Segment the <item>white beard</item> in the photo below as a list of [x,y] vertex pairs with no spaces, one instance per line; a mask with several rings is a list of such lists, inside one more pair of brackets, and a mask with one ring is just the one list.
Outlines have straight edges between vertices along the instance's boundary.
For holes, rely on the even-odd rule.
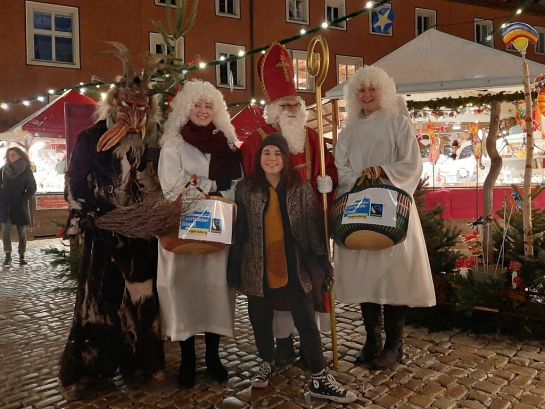
[[305,123],[306,125],[307,115],[306,111],[302,110],[294,117],[289,117],[286,113],[282,112],[278,117],[278,125],[282,134],[288,143],[289,149],[291,154],[296,154],[303,153],[305,144],[306,132]]

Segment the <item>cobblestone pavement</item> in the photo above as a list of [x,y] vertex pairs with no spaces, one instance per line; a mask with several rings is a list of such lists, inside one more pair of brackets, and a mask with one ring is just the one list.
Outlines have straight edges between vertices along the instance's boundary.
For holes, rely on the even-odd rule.
[[[79,402],[66,402],[59,390],[56,377],[59,356],[64,346],[71,320],[74,300],[74,289],[60,281],[50,263],[51,257],[43,254],[42,249],[60,244],[58,240],[29,241],[28,266],[20,267],[16,264],[0,271],[0,407],[5,409],[20,408],[244,408],[335,408],[344,406],[307,398],[304,393],[306,375],[298,367],[289,365],[278,370],[268,388],[252,392],[248,382],[259,364],[243,297],[238,300],[235,339],[222,339],[222,356],[231,375],[228,384],[222,385],[209,380],[204,373],[204,339],[198,338],[198,364],[197,385],[191,391],[179,390],[176,385],[179,350],[176,343],[166,343],[167,359],[166,380],[161,383],[149,382],[138,387],[126,386],[120,377],[115,378],[113,388]],[[349,385],[357,391],[358,401],[346,406],[350,408],[511,408],[516,409],[545,408],[545,347],[537,342],[521,342],[502,336],[476,336],[454,331],[428,334],[426,330],[406,327],[406,362],[392,370],[371,372],[353,363],[364,339],[359,307],[342,305],[338,309],[339,370],[335,374],[338,380]],[[331,348],[330,339],[324,335],[325,349]]]

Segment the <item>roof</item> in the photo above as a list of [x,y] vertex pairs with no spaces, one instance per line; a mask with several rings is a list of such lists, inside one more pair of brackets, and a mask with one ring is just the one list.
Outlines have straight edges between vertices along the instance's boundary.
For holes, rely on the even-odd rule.
[[[514,92],[522,90],[522,60],[519,54],[499,50],[457,37],[431,28],[373,64],[384,69],[396,81],[398,93],[406,95],[408,100],[420,101],[440,97],[452,97],[475,96],[481,94],[494,94],[500,92]],[[528,60],[531,81],[539,74],[545,73],[545,65]],[[342,98],[345,82],[326,92],[326,98]]]
[[77,91],[71,90],[66,92],[50,103],[23,120],[2,134],[0,134],[0,139],[7,140],[13,139],[9,135],[20,136],[29,133],[34,136],[53,138],[65,138],[66,133],[65,124],[65,105],[96,105],[96,101],[86,96],[82,95]]

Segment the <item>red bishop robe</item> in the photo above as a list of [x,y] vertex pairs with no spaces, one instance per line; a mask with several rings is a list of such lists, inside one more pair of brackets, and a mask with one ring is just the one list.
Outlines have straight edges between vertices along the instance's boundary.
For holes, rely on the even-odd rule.
[[[320,216],[323,215],[322,204],[322,196],[317,189],[317,178],[320,174],[320,160],[319,137],[318,133],[311,128],[305,127],[307,140],[306,138],[304,152],[290,155],[291,165],[296,169],[303,180],[310,182],[316,194],[318,205],[319,203]],[[245,175],[249,176],[253,174],[256,164],[258,151],[262,141],[266,136],[274,132],[280,132],[269,124],[256,130],[245,140],[240,149],[242,154],[244,170]],[[330,212],[334,201],[334,192],[338,183],[338,175],[333,155],[328,151],[324,141],[325,163],[325,173],[330,176],[333,182],[333,191],[327,195],[328,199],[328,209]]]

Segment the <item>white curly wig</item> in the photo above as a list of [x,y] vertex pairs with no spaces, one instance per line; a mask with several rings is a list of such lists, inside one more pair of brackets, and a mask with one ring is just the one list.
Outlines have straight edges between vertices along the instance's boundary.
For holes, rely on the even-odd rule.
[[172,103],[171,110],[165,123],[163,135],[161,139],[161,146],[171,139],[181,138],[180,130],[189,120],[189,116],[190,112],[200,100],[213,105],[213,113],[212,122],[225,136],[231,149],[235,150],[238,141],[234,126],[230,123],[230,118],[225,101],[221,92],[214,87],[211,83],[199,80],[193,80],[185,83],[181,92],[177,94]]
[[379,92],[380,98],[380,107],[385,110],[393,114],[399,114],[399,106],[396,97],[396,88],[394,80],[381,68],[373,66],[364,66],[357,70],[347,83],[344,88],[347,115],[346,120],[347,124],[357,119],[362,111],[362,106],[358,99],[358,91],[362,86],[375,88]]

